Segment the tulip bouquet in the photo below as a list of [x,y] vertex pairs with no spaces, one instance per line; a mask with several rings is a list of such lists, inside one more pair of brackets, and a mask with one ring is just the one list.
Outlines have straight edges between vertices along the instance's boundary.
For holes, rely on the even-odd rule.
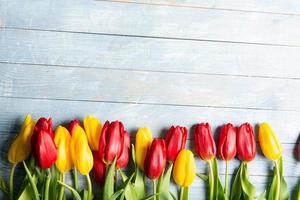
[[[261,200],[266,199],[266,191],[256,197],[256,189],[249,179],[248,166],[256,155],[256,144],[253,127],[248,123],[244,123],[238,129],[229,123],[221,127],[217,146],[214,139],[209,123],[200,123],[195,126],[194,135],[195,154],[207,164],[208,174],[196,173],[195,157],[192,151],[185,148],[189,129],[181,126],[171,126],[167,133],[165,138],[153,138],[151,131],[147,128],[139,128],[136,134],[134,145],[130,143],[130,137],[121,121],[106,121],[103,126],[99,120],[92,116],[87,116],[82,123],[76,119],[72,120],[67,127],[60,125],[53,132],[52,119],[40,118],[36,123],[29,114],[25,119],[21,129],[8,151],[8,159],[12,166],[8,184],[0,177],[0,189],[7,193],[10,200],[25,200],[29,199],[40,200],[64,200],[71,196],[77,200],[91,200],[97,198],[92,188],[98,188],[97,196],[103,200],[151,200],[165,200],[172,199],[187,200],[189,188],[196,176],[204,180],[209,187],[208,195],[210,200],[237,200],[241,199],[252,200]],[[259,142],[263,155],[274,162],[274,175],[272,183],[268,191],[268,200],[284,200],[289,199],[286,183],[283,174],[283,166],[282,149],[278,139],[271,127],[266,123],[262,123],[259,128]],[[26,173],[18,194],[14,190],[14,172],[17,166],[21,161]],[[231,189],[229,185],[228,164],[237,156],[241,162],[236,174]],[[225,161],[225,176],[224,187],[220,179],[217,158],[217,153],[221,160]],[[172,179],[178,186],[178,196],[170,191],[170,184]],[[79,176],[85,176],[87,184],[86,188],[79,187]],[[152,191],[147,190],[146,183],[149,179],[152,183]],[[67,173],[71,173],[72,180],[65,179]],[[127,168],[131,157],[132,164]],[[66,195],[68,190],[71,195]]]

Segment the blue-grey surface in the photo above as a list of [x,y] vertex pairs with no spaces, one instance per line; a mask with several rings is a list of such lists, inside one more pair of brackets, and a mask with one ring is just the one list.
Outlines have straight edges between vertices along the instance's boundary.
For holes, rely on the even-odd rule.
[[[96,115],[101,121],[118,119],[123,121],[133,138],[138,127],[148,126],[155,136],[164,136],[168,128],[174,124],[190,127],[199,122],[211,122],[216,137],[218,126],[230,121],[237,126],[246,121],[257,127],[260,122],[266,121],[270,123],[280,138],[284,151],[285,176],[288,184],[289,191],[293,191],[300,177],[300,165],[295,156],[295,147],[300,131],[300,70],[299,66],[300,44],[300,3],[296,1],[240,1],[154,0],[110,1],[71,0],[22,0],[0,0],[0,135],[0,175],[7,179],[10,167],[6,154],[10,143],[20,127],[25,114],[31,113],[36,119],[41,116],[53,117],[55,126],[75,118],[82,118],[88,114]],[[249,166],[250,178],[260,193],[270,186],[272,163],[262,156],[259,151],[256,159]],[[197,178],[190,190],[190,199],[205,199],[206,193],[205,184]],[[197,171],[205,173],[207,166],[203,161],[197,160]],[[240,163],[236,158],[230,165],[229,170],[232,175]],[[222,180],[225,168],[224,162],[218,161]],[[176,186],[172,184],[172,190],[176,191]],[[188,148],[193,146],[189,139]]]

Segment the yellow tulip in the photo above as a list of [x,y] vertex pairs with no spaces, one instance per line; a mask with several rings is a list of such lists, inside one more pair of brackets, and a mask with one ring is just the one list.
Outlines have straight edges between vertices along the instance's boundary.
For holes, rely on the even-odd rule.
[[97,151],[99,147],[99,141],[102,129],[102,126],[100,121],[96,118],[92,116],[88,115],[84,120],[83,122],[84,124],[84,128],[87,135],[87,138],[91,149],[95,151]]
[[60,126],[56,129],[55,133],[55,137],[54,140],[57,147],[57,155],[56,166],[58,170],[62,173],[64,173],[72,169],[73,163],[71,155],[70,148],[71,136],[67,129],[62,126]]
[[280,143],[276,135],[270,126],[265,122],[261,124],[260,123],[259,132],[259,140],[260,146],[264,155],[269,159],[272,160],[278,160],[282,155],[282,148]]
[[196,167],[193,153],[189,150],[184,149],[182,150],[181,150],[176,159],[174,164],[173,173],[173,178],[176,183],[177,184],[183,187],[187,187],[190,185],[191,185],[195,178],[196,174]]
[[79,172],[83,175],[88,175],[88,174],[91,170],[93,166],[93,156],[90,147],[89,148],[87,137],[83,129],[80,125],[77,124],[73,129],[72,133],[71,142],[71,154],[74,165]]
[[20,132],[10,147],[8,153],[8,159],[10,163],[15,164],[16,164],[27,159],[29,157],[31,150],[31,139],[33,132],[35,124],[35,123],[32,119],[31,115],[27,115],[25,119]]
[[148,147],[151,145],[153,139],[150,130],[147,128],[139,128],[135,139],[135,151],[136,161],[139,168],[143,171],[144,171],[144,162],[146,155]]

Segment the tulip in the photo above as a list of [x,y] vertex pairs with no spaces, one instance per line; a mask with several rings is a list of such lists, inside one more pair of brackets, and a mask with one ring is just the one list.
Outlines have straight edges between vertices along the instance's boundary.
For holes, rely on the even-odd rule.
[[84,120],[83,122],[85,131],[87,135],[88,140],[90,147],[93,151],[97,151],[99,147],[99,142],[102,129],[102,126],[99,120],[96,118],[92,116],[88,115]]
[[[298,140],[297,149],[297,155],[299,161],[300,159],[300,140]],[[299,193],[300,193],[300,192],[299,191]]]
[[130,142],[130,137],[127,131],[124,131],[123,147],[123,151],[122,151],[120,156],[117,160],[116,163],[116,167],[117,169],[121,169],[127,166],[129,159]]
[[102,186],[103,185],[105,180],[106,166],[104,162],[102,161],[97,152],[94,151],[93,154],[94,161],[93,170],[94,175],[96,182]]
[[[71,144],[71,154],[73,162],[75,167],[81,174],[86,175],[87,180],[88,184],[88,195],[87,199],[91,199],[92,197],[92,187],[90,178],[89,173],[93,167],[94,162],[93,159],[93,155],[91,150],[89,146],[86,134],[83,129],[78,122],[79,121],[72,121],[71,124],[70,128],[72,136],[70,146]],[[77,182],[77,173],[75,170],[74,175],[75,173],[74,177]],[[75,183],[76,188],[78,183]]]
[[27,159],[29,157],[31,150],[31,138],[32,136],[35,123],[32,119],[31,115],[27,115],[23,123],[21,130],[19,134],[11,145],[8,152],[8,159],[10,163],[15,164]]
[[193,153],[189,150],[184,149],[182,150],[181,150],[176,159],[175,164],[174,162],[173,175],[174,181],[179,185],[183,187],[188,187],[191,185],[195,178],[196,174],[196,167],[194,158]]
[[226,161],[225,180],[225,186],[224,190],[226,196],[227,195],[228,187],[228,161],[232,160],[235,157],[236,153],[236,128],[234,128],[232,124],[228,123],[229,124],[226,124],[221,128],[219,140],[219,149],[218,147],[219,156],[221,159]]
[[177,127],[172,126],[168,132],[166,137],[167,153],[167,160],[173,162],[174,162],[179,152],[185,147],[187,136],[187,128],[185,127],[175,126]]
[[135,156],[137,165],[143,172],[144,170],[144,163],[148,147],[151,145],[153,138],[152,140],[152,135],[149,129],[147,128],[139,128],[136,135],[135,140]]
[[56,166],[59,172],[64,173],[72,169],[73,163],[71,155],[70,148],[71,136],[67,129],[62,126],[59,126],[56,130],[54,140],[57,147],[58,153],[57,155]]
[[21,130],[18,135],[15,139],[13,143],[11,145],[8,152],[8,158],[9,162],[13,164],[10,175],[9,197],[12,200],[13,198],[13,178],[16,165],[20,162],[25,160],[29,157],[31,150],[31,139],[33,132],[35,124],[35,123],[32,119],[31,115],[27,115],[23,123]]
[[78,124],[77,124],[73,127],[72,131],[71,144],[70,142],[71,148],[71,153],[72,159],[76,168],[81,174],[86,175],[90,172],[93,166],[93,156],[88,144],[88,141],[85,133],[82,127]]
[[212,160],[216,155],[216,147],[212,134],[211,128],[209,124],[207,123],[199,123],[201,124],[197,124],[195,128],[194,135],[195,148],[196,152],[201,159],[204,160]]
[[158,179],[161,175],[164,170],[166,163],[166,145],[164,140],[162,139],[154,139],[149,148],[148,149],[145,159],[144,166],[144,171],[148,178],[153,179]]
[[50,117],[48,120],[45,118],[40,118],[37,122],[34,128],[34,131],[31,142],[33,147],[33,153],[37,161],[39,167],[43,169],[47,169],[49,168],[56,162],[57,158],[57,150],[56,146],[54,142],[52,127],[52,120]]
[[235,156],[237,151],[236,148],[236,128],[234,128],[232,124],[228,123],[221,128],[219,140],[219,146],[218,151],[219,149],[219,155],[220,159],[228,161],[232,160]]
[[99,152],[99,157],[107,164],[111,164],[115,158],[119,159],[122,153],[124,145],[124,139],[125,131],[122,122],[116,121],[109,123],[109,121],[106,121],[103,127],[102,132],[100,138],[99,147],[98,154]]
[[265,122],[259,125],[259,141],[261,149],[264,155],[269,159],[274,161],[279,159],[282,155],[282,148],[280,143],[276,135],[270,126]]
[[256,144],[254,136],[254,131],[252,126],[248,123],[243,123],[239,128],[237,136],[237,142],[236,140],[237,146],[237,153],[238,157],[241,161],[245,161],[247,162],[251,161],[255,158],[256,152]]
[[79,125],[80,127],[80,121],[77,119],[72,120],[69,124],[68,127],[68,129],[70,134],[73,135],[73,130],[75,126]]

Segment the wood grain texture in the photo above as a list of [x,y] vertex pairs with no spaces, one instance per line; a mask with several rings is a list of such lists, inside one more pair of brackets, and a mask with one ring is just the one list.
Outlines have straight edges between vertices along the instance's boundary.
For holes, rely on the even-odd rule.
[[53,65],[79,66],[99,68],[129,69],[155,71],[167,71],[189,73],[201,73],[250,76],[262,76],[288,78],[300,78],[300,68],[293,65],[298,62],[300,49],[296,47],[269,46],[261,45],[237,44],[232,43],[195,41],[171,40],[166,40],[150,38],[129,37],[87,34],[43,31],[7,29],[0,29],[1,36],[0,45],[0,62],[19,63],[27,63]]
[[64,31],[87,32],[109,34],[133,35],[168,38],[178,38],[192,40],[210,40],[252,43],[257,43],[281,45],[300,46],[300,26],[300,17],[296,16],[278,15],[273,15],[266,13],[254,13],[226,11],[217,10],[170,7],[152,5],[133,4],[110,2],[93,1],[77,0],[76,3],[70,0],[63,1],[57,0],[48,0],[34,3],[30,0],[23,1],[21,6],[17,0],[5,1],[4,0],[0,15],[3,27],[10,27]]
[[[157,104],[191,106],[200,106],[257,109],[267,110],[271,109],[276,110],[281,110],[300,111],[300,103],[298,100],[300,93],[300,80],[286,79],[256,78],[258,77],[236,77],[217,75],[191,74],[187,74],[156,72],[147,72],[122,70],[69,67],[29,65],[21,65],[1,64],[0,71],[2,75],[0,82],[0,96],[11,97],[16,97],[77,100],[98,101],[126,102],[140,104]],[[30,92],[24,90],[24,86],[30,88]]]
[[260,0],[262,1],[256,0],[251,1],[233,0],[220,0],[214,1],[192,0],[99,0],[102,1],[109,1],[120,2],[133,3],[150,4],[170,6],[186,7],[199,8],[215,9],[226,10],[233,10],[249,12],[262,12],[276,14],[285,14],[296,15],[300,14],[300,3],[297,1],[293,1],[291,0],[287,1],[283,0],[279,0],[271,2],[267,0]]
[[[96,115],[104,124],[105,120],[121,120],[133,138],[138,128],[148,126],[156,137],[164,137],[170,125],[180,125],[187,126],[190,132],[187,147],[193,149],[192,134],[193,126],[200,122],[210,122],[216,139],[221,125],[230,122],[237,126],[244,122],[249,122],[254,126],[257,134],[257,125],[264,121],[268,121],[277,134],[283,147],[285,175],[291,194],[300,178],[300,162],[295,159],[295,142],[300,138],[300,70],[299,65],[300,41],[300,4],[296,1],[242,1],[224,0],[210,1],[180,0],[176,1],[162,0],[134,0],[122,3],[117,0],[94,1],[78,0],[56,0],[34,1],[0,0],[0,60],[0,175],[7,180],[10,166],[7,160],[7,151],[26,114],[32,113],[35,120],[41,116],[53,117],[55,127],[60,124],[65,125],[74,118],[82,119],[88,114]],[[270,186],[272,163],[262,156],[259,149],[257,157],[249,166],[250,179],[261,193]],[[203,181],[196,179],[190,190],[190,199],[206,199],[207,189]],[[197,159],[197,172],[207,172],[206,163]],[[236,159],[230,163],[229,171],[232,177],[240,162]],[[224,162],[219,161],[221,178],[224,182]],[[19,166],[16,176],[17,184],[24,173]],[[85,184],[85,179],[81,176],[80,183],[82,188]],[[173,183],[170,189],[175,193],[177,189]],[[146,188],[151,191],[151,185],[149,181]],[[100,188],[95,186],[96,191]]]

